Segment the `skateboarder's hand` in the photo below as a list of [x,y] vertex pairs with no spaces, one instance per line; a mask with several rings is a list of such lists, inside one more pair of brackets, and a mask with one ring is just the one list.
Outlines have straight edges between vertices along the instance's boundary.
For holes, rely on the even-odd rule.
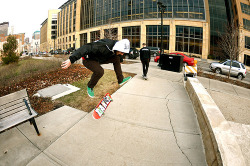
[[71,65],[71,61],[69,59],[67,60],[61,63],[63,64],[61,65],[62,69],[66,69]]

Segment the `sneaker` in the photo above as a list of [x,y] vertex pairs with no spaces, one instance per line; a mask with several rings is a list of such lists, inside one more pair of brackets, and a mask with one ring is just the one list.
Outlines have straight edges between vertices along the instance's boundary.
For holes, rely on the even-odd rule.
[[147,76],[144,76],[144,79],[147,80],[148,79]]
[[118,84],[121,85],[122,85],[128,81],[133,77],[130,76],[125,78],[124,78],[122,82]]
[[93,88],[91,88],[87,87],[87,93],[89,97],[94,98],[94,93]]

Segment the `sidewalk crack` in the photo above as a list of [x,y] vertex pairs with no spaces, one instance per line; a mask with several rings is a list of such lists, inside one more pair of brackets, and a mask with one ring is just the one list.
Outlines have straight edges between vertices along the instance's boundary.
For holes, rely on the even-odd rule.
[[176,132],[175,131],[172,123],[170,110],[168,106],[169,102],[168,104],[169,100],[167,100],[167,104],[166,107],[167,105],[167,110],[169,114],[169,118],[171,127],[173,132],[176,143],[176,144],[182,153],[186,158],[189,162],[191,166],[193,165],[188,157],[181,148],[179,144],[178,143],[177,137],[176,136]]

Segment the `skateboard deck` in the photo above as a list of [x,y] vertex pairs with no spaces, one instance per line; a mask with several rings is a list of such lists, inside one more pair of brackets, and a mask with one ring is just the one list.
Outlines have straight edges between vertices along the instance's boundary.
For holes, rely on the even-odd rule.
[[93,115],[92,115],[94,119],[100,119],[101,117],[104,113],[111,102],[112,101],[113,101],[110,94],[108,92],[102,99],[100,102],[95,108],[93,112]]

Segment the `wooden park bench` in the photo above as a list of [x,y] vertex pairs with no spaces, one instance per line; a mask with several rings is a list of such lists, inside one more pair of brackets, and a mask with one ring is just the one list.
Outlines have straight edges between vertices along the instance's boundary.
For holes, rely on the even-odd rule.
[[0,132],[1,132],[12,127],[28,120],[32,123],[37,133],[37,135],[40,135],[39,131],[36,124],[34,117],[37,116],[37,112],[34,111],[31,107],[29,99],[27,93],[26,89],[24,89],[17,92],[6,95],[7,96],[0,97]]

